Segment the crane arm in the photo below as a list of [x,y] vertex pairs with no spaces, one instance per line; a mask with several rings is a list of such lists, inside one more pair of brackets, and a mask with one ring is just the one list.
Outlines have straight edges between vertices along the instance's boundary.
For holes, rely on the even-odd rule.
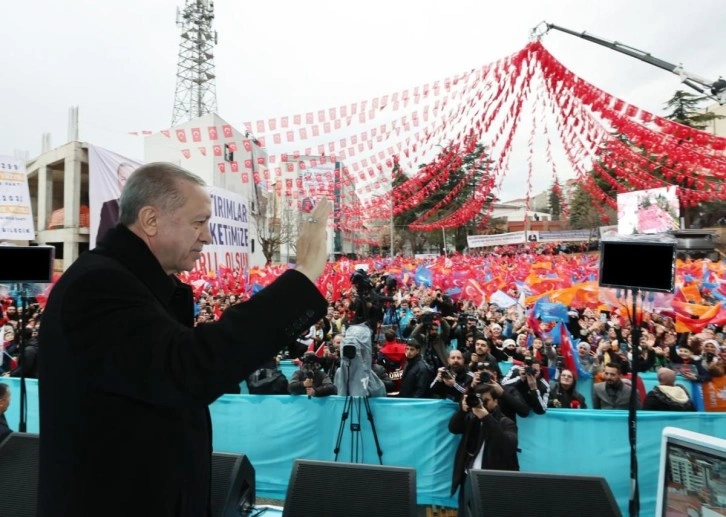
[[553,24],[542,22],[531,31],[534,38],[539,39],[553,29],[581,38],[630,56],[648,63],[679,76],[682,82],[693,89],[715,100],[721,104],[726,104],[726,81],[721,76],[717,81],[712,81],[686,71],[681,64],[676,65],[653,56],[651,54],[619,42],[606,40],[585,32],[578,32]]

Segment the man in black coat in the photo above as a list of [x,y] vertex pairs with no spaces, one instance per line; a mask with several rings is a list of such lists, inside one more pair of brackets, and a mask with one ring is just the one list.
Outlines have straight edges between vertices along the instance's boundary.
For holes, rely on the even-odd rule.
[[470,405],[469,397],[465,397],[461,400],[460,407],[449,421],[449,431],[454,434],[461,434],[462,438],[456,452],[452,477],[451,496],[459,489],[459,516],[467,515],[464,507],[466,479],[469,470],[474,469],[503,470],[518,471],[519,465],[517,456],[518,432],[516,424],[510,419],[503,415],[498,405],[499,393],[492,384],[482,383],[475,387],[475,404]]
[[401,384],[398,397],[403,398],[427,398],[429,395],[429,387],[433,374],[432,370],[426,362],[421,354],[421,344],[416,340],[412,338],[408,342],[405,349],[406,363],[402,375]]
[[320,203],[303,223],[297,248],[298,264],[247,302],[230,307],[217,322],[193,326],[192,290],[174,275],[193,268],[205,244],[210,243],[211,200],[202,179],[172,164],[154,163],[139,167],[128,180],[121,195],[120,224],[107,233],[97,248],[80,256],[54,286],[47,303],[40,330],[39,383],[40,427],[39,516],[204,516],[210,513],[211,421],[207,406],[247,377],[326,312],[327,303],[313,283],[325,268],[325,229],[330,203]]

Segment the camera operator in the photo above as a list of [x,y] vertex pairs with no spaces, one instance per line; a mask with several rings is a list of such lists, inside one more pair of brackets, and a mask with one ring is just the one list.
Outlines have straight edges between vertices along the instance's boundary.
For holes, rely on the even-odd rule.
[[501,376],[498,368],[487,362],[479,362],[473,371],[474,375],[472,382],[467,391],[467,395],[475,390],[478,385],[483,384],[489,384],[493,386],[498,395],[499,406],[503,414],[516,423],[517,416],[524,418],[528,416],[530,412],[530,407],[516,388],[510,386],[505,388],[500,384]]
[[411,301],[411,316],[408,320],[407,324],[401,327],[401,335],[403,339],[407,339],[411,337],[412,332],[413,332],[420,321],[421,316],[423,313],[423,309],[417,305],[415,305]]
[[322,369],[332,379],[334,379],[335,373],[340,366],[340,351],[343,340],[343,335],[339,333],[335,333],[329,345],[327,345],[324,351],[324,354],[320,361]]
[[549,395],[549,385],[542,377],[541,365],[540,361],[535,358],[525,357],[524,366],[512,367],[502,381],[502,385],[506,387],[510,386],[518,390],[519,392],[535,414],[544,414],[547,408]]
[[451,418],[448,425],[450,433],[463,435],[455,455],[452,476],[451,496],[459,489],[459,516],[467,515],[464,505],[465,497],[466,478],[470,469],[483,469],[519,471],[518,454],[518,432],[516,424],[509,418],[504,416],[499,406],[499,394],[492,384],[482,383],[468,396],[461,400],[460,407]]
[[454,302],[449,296],[442,293],[441,288],[436,287],[435,291],[434,296],[429,306],[433,311],[438,313],[445,317],[452,316],[454,312]]
[[448,366],[439,368],[436,376],[430,385],[431,393],[433,398],[445,398],[455,402],[459,402],[474,379],[474,375],[464,363],[464,359],[461,350],[451,350],[448,359]]
[[300,395],[307,394],[308,398],[335,395],[337,391],[330,378],[325,372],[320,369],[320,363],[318,358],[314,352],[306,352],[301,359],[300,369],[294,372],[288,384],[288,390],[291,395]]
[[447,345],[449,341],[450,325],[446,319],[441,319],[440,315],[428,309],[421,314],[419,321],[410,336],[422,344],[424,357],[429,365],[437,369],[443,366],[447,365]]
[[478,321],[476,315],[463,312],[456,317],[455,322],[451,327],[452,336],[457,340],[457,349],[472,352],[473,350],[467,348],[467,341],[470,336],[473,336],[475,340],[480,334],[483,338],[483,334],[478,331],[477,326]]

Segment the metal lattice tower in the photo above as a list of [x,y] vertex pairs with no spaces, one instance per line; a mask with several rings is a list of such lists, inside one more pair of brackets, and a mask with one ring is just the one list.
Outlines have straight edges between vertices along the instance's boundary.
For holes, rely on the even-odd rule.
[[172,126],[208,113],[216,112],[217,108],[213,48],[217,43],[217,33],[211,28],[214,17],[214,3],[207,0],[185,0],[185,7],[181,11],[177,8],[177,24],[181,29],[181,40],[179,50],[176,89],[172,122]]

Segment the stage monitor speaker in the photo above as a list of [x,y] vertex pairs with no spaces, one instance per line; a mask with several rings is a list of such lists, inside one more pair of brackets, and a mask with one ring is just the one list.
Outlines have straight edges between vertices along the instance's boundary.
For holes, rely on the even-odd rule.
[[469,517],[505,517],[531,515],[541,517],[618,517],[622,515],[606,480],[602,477],[474,469],[469,472],[465,496],[466,511],[459,514]]
[[248,515],[253,509],[255,505],[255,471],[246,455],[216,452],[212,456],[212,478],[211,495],[212,517],[238,517],[242,515]]
[[0,480],[2,480],[3,487],[0,493],[0,516],[25,517],[37,517],[37,502],[39,455],[39,443],[38,434],[22,433],[11,433],[0,445]]
[[22,246],[0,245],[0,262],[3,266],[0,272],[0,283],[51,283],[53,278],[55,250],[54,246]]
[[654,239],[649,235],[649,239],[621,238],[610,240],[601,240],[600,249],[599,286],[604,287],[662,292],[673,292],[675,285],[675,273],[676,243],[675,239],[666,237],[659,241]]
[[283,517],[370,517],[416,517],[416,473],[414,468],[308,460],[299,459],[294,462],[283,508]]

